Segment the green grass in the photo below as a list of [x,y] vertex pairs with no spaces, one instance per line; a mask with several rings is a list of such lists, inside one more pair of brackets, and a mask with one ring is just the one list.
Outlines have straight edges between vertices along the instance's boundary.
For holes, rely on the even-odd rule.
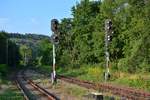
[[71,86],[65,87],[64,91],[68,94],[80,97],[86,94],[87,90],[82,88],[78,86],[72,85],[74,86]]
[[[93,82],[104,82],[104,78],[103,74],[105,70],[104,70],[102,66],[98,65],[83,65],[80,67],[58,67],[56,68],[57,74],[60,74],[66,76],[78,78],[82,80],[85,80]],[[150,73],[136,73],[132,74],[125,72],[117,72],[119,71],[112,69],[114,70],[110,70],[111,74],[111,79],[107,82],[111,82],[109,83],[120,85],[132,87],[139,89],[144,89],[142,90],[150,91]],[[52,67],[48,66],[43,66],[38,68],[40,68],[40,70],[42,70],[48,73],[52,71]]]
[[66,69],[60,68],[57,70],[58,74],[61,74],[67,76],[74,77],[84,80],[86,80],[94,82],[102,82],[103,80],[103,69],[99,66],[98,65],[96,66],[91,67],[84,65],[83,67],[75,68],[70,68]]
[[82,98],[84,95],[89,93],[89,90],[85,89],[87,88],[81,87],[79,86],[74,84],[70,84],[66,82],[63,82],[58,80],[58,83],[54,85],[56,86],[54,86],[56,90],[59,89],[59,90],[62,94],[66,94],[71,96],[76,97],[80,100],[82,100],[78,98]]
[[49,65],[41,65],[43,66],[38,66],[37,69],[43,71],[43,72],[47,72],[48,73],[52,71],[52,67]]
[[[148,91],[150,91],[150,84],[149,86],[150,82],[150,79],[145,79],[145,75],[140,73],[132,74],[127,73],[122,76],[118,77],[112,81],[111,82],[115,84],[125,85],[126,86],[133,87],[138,89],[142,89]],[[147,74],[146,78],[148,76]]]
[[20,94],[20,89],[19,91],[16,87],[12,88],[11,86],[13,86],[12,82],[10,81],[8,77],[14,73],[11,72],[13,72],[11,68],[10,69],[7,65],[3,64],[0,64],[0,100],[23,100],[24,99],[21,93]]
[[20,92],[20,91],[16,89],[16,90],[8,88],[7,89],[3,91],[0,95],[0,100],[23,100],[25,98],[23,96]]
[[[112,71],[111,72],[111,78],[108,82],[115,84],[117,84],[125,86],[133,87],[138,89],[142,89],[148,91],[150,91],[150,75],[148,72],[147,74],[137,73],[133,74],[121,72],[119,74],[119,72],[115,70],[114,72],[114,70]],[[67,69],[68,68],[61,68],[57,69],[58,74],[61,74],[67,76],[74,77],[78,78],[82,80],[85,80],[93,82],[104,82],[104,79],[103,74],[104,70],[101,66],[97,65],[92,66],[86,65],[88,66],[84,65],[81,67],[77,68],[73,68],[71,67]],[[145,77],[148,77],[146,80]]]
[[0,84],[8,84],[10,82],[5,78],[7,77],[3,77],[1,78],[0,76]]

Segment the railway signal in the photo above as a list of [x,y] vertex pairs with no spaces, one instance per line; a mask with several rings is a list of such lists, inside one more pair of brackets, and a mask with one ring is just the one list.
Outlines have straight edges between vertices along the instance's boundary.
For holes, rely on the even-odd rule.
[[110,42],[112,41],[112,37],[114,32],[113,31],[113,25],[111,19],[107,19],[105,22],[105,50],[106,64],[106,70],[104,74],[104,78],[106,82],[110,77],[110,73],[109,69],[110,65],[109,67],[110,63],[109,65],[110,61],[110,56],[108,47]]
[[59,36],[56,34],[52,34],[51,38],[51,42],[56,45],[59,44]]
[[51,28],[52,32],[56,33],[54,34],[58,33],[58,29],[59,23],[57,19],[52,19],[51,22]]
[[113,31],[113,27],[111,19],[107,19],[105,22],[105,31],[106,31],[105,35],[106,35],[105,39],[107,42],[111,42],[112,40],[112,36],[114,32]]
[[53,84],[57,82],[56,71],[55,72],[56,67],[55,69],[56,65],[56,58],[55,45],[57,45],[59,42],[59,35],[58,37],[59,30],[58,25],[59,27],[59,23],[57,19],[52,19],[51,22],[51,29],[53,33],[51,37],[51,40],[53,44],[53,73],[52,71],[51,76],[52,84]]

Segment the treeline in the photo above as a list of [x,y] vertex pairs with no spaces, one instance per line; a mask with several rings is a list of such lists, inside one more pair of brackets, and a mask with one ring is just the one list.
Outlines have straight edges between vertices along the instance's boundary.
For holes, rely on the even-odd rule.
[[32,34],[25,34],[25,35],[17,33],[9,33],[4,31],[0,31],[0,77],[4,75],[5,76],[9,69],[14,68],[18,68],[22,66],[41,66],[48,65],[52,64],[52,46],[50,42],[50,40],[48,36]]
[[15,42],[19,47],[19,53],[21,57],[20,62],[21,65],[28,66],[41,66],[48,65],[49,65],[49,67],[52,62],[52,46],[50,42],[50,37],[43,35],[34,34],[28,33],[24,34],[16,33],[9,33],[8,36],[11,41],[15,41]]
[[15,33],[9,33],[8,36],[9,38],[13,38],[24,39],[29,39],[36,40],[49,39],[49,37],[44,35],[39,35],[35,34],[27,33],[24,35],[25,34]]
[[10,41],[8,37],[8,33],[3,31],[1,31],[0,34],[0,78],[4,77],[4,76],[8,75],[8,71],[12,68],[16,68],[16,67],[19,63],[20,57],[19,52],[19,48],[14,42]]
[[94,64],[98,64],[101,66],[105,66],[104,40],[105,31],[104,28],[106,19],[112,19],[114,34],[112,40],[109,46],[110,57],[111,63],[111,68],[123,71],[133,72],[140,71],[145,71],[150,72],[150,0],[106,0],[100,1],[80,0],[82,1],[71,9],[73,18],[65,18],[61,20],[60,27],[61,33],[60,38],[60,42],[57,48],[57,60],[60,66],[74,66],[78,67],[84,64],[92,65]]
[[16,66],[19,62],[19,57],[20,59],[19,52],[19,47],[13,42],[9,40],[8,33],[3,31],[1,31],[0,34],[0,64],[5,64],[11,66]]

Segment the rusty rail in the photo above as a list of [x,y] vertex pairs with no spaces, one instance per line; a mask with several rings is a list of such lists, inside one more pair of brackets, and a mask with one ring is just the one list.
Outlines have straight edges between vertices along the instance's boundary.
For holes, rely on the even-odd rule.
[[95,83],[81,80],[74,78],[64,76],[60,75],[57,76],[57,77],[62,80],[64,81],[68,81],[67,82],[76,84],[86,88],[90,88],[92,89],[99,90],[107,92],[111,92],[112,94],[127,98],[127,99],[136,100],[150,100],[150,93],[148,92],[146,92],[142,90],[136,89],[129,87],[116,86],[111,84],[105,83]]
[[17,87],[21,92],[23,95],[25,100],[29,100],[28,96],[26,95],[25,91],[21,85],[19,84],[18,80],[15,80],[15,83]]
[[48,97],[49,100],[59,100],[56,96],[46,90],[32,81],[33,80],[28,80],[29,85],[30,84],[36,89],[43,94]]
[[37,99],[35,95],[34,95],[28,90],[31,90],[26,87],[25,86],[22,81],[23,80],[27,82],[27,84],[28,84],[34,88],[42,94],[46,96],[48,99],[49,100],[61,100],[54,95],[46,90],[40,86],[38,85],[34,82],[33,81],[26,78],[24,72],[19,73],[23,76],[15,78],[18,80],[16,80],[17,84],[22,92],[23,92],[23,94],[26,100],[31,100],[29,99],[34,100],[36,100]]

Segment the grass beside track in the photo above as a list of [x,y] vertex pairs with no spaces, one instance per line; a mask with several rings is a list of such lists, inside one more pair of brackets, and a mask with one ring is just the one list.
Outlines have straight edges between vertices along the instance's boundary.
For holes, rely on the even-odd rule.
[[11,83],[13,82],[7,81],[7,84],[6,81],[4,85],[4,83],[0,83],[0,89],[1,87],[0,92],[0,100],[23,100],[24,98],[22,94],[18,88],[13,84]]
[[[108,81],[107,82],[114,84],[116,84],[126,86],[133,87],[138,89],[142,89],[146,91],[150,91],[150,73],[137,73],[133,74],[111,70],[111,79]],[[103,73],[104,75],[104,69],[103,69],[99,66],[95,66],[91,67],[87,66],[82,66],[84,67],[76,68],[70,68],[66,69],[64,68],[60,68],[56,71],[60,74],[67,76],[75,77],[81,79],[81,80],[85,80],[93,82],[104,82],[104,78]]]
[[23,100],[24,98],[21,93],[18,92],[18,90],[15,91],[11,89],[9,89],[5,90],[1,95],[0,93],[0,100]]
[[23,100],[24,98],[24,97],[21,92],[17,87],[12,81],[14,81],[13,78],[13,76],[16,74],[14,73],[18,70],[14,69],[8,68],[8,66],[3,64],[0,64],[0,69],[1,67],[0,72],[0,100]]
[[[115,70],[110,70],[111,74],[111,79],[107,82],[113,83],[111,84],[116,84],[126,86],[133,87],[138,89],[142,89],[146,91],[149,91],[150,93],[150,73],[141,73],[143,72],[138,73],[130,74],[132,73],[123,72]],[[61,68],[63,67],[57,67],[56,69],[57,73],[65,76],[75,77],[81,79],[81,80],[85,80],[93,82],[104,82],[104,71],[105,71],[101,66],[97,65],[92,66],[88,65],[84,65],[81,67],[67,67]],[[51,72],[51,67],[47,66],[43,66],[38,70],[42,70],[41,69],[46,72],[49,73]]]

